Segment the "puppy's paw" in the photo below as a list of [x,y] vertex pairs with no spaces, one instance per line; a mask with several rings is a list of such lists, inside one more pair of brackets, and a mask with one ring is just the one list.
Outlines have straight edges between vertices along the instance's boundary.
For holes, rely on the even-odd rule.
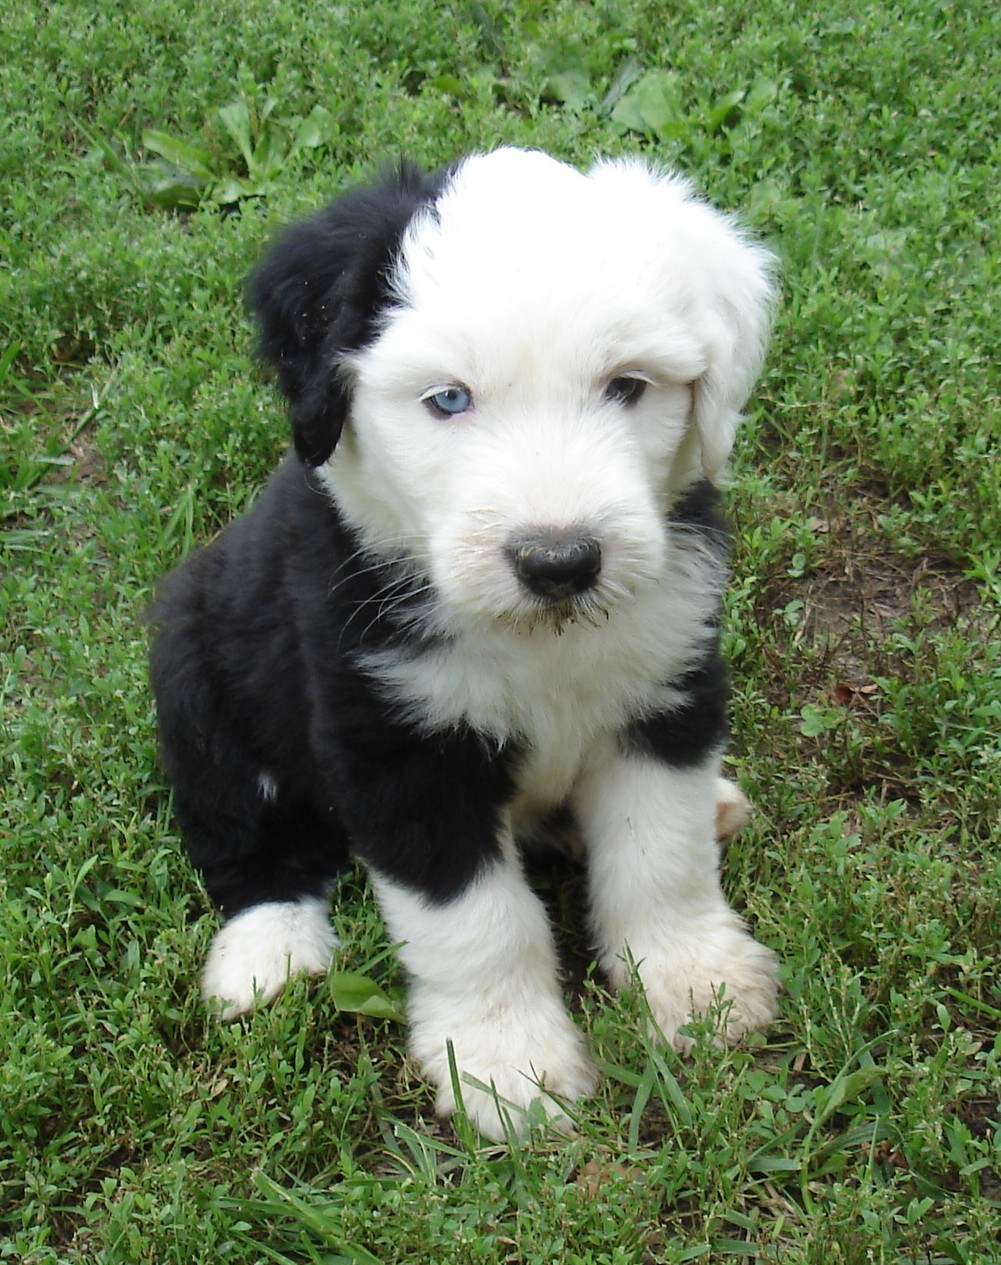
[[767,1025],[778,1014],[778,958],[773,952],[753,939],[734,914],[731,922],[694,930],[645,958],[637,967],[657,1033],[682,1053],[690,1053],[693,1041],[679,1030],[692,1020],[710,1016],[716,1021],[715,1042],[720,1045],[735,1044],[749,1032]]
[[539,1113],[558,1131],[571,1132],[574,1127],[564,1105],[594,1091],[598,1078],[581,1036],[568,1016],[561,1009],[558,1014],[502,1014],[464,1026],[415,1024],[410,1041],[426,1077],[436,1089],[436,1112],[443,1117],[451,1116],[457,1108],[448,1059],[447,1042],[452,1041],[463,1107],[474,1127],[489,1140],[504,1141],[509,1132],[523,1136],[529,1122],[528,1112]]
[[716,819],[715,831],[717,839],[722,842],[727,841],[747,823],[751,814],[751,805],[737,784],[731,780],[721,777],[716,780],[717,794]]
[[305,898],[297,901],[265,903],[246,909],[227,921],[213,939],[202,976],[202,995],[220,1019],[229,1020],[276,996],[291,976],[299,974],[326,974],[338,942],[330,924],[327,902],[313,898]]

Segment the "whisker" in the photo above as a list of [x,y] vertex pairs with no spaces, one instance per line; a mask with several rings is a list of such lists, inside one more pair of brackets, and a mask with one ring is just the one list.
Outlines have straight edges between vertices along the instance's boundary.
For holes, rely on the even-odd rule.
[[[389,619],[401,609],[410,606],[411,601],[433,591],[434,586],[429,582],[417,589],[396,594],[387,594],[380,602],[377,610],[360,634],[358,639],[359,645],[363,645],[368,634],[373,627],[385,619]],[[420,623],[424,617],[424,611],[408,610],[409,619],[401,622],[413,625]],[[371,602],[357,604],[359,610],[365,605],[371,605]],[[346,622],[344,629],[348,628]]]

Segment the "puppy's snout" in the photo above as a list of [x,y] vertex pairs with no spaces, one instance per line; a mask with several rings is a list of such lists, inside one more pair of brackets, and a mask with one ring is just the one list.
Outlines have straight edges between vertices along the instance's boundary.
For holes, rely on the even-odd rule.
[[560,532],[540,532],[514,540],[508,545],[507,554],[521,583],[536,596],[551,600],[561,600],[581,594],[596,585],[601,568],[601,550],[597,539],[573,531]]

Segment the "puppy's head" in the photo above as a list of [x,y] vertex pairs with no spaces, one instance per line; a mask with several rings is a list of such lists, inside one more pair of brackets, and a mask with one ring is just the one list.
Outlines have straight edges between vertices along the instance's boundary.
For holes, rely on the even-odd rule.
[[282,238],[254,276],[251,293],[261,321],[263,353],[275,364],[290,402],[296,447],[302,459],[316,466],[348,519],[379,553],[410,555],[429,572],[446,605],[472,616],[562,626],[568,619],[593,618],[662,576],[672,541],[666,520],[680,493],[703,476],[717,481],[731,448],[739,416],[761,365],[771,307],[770,255],[747,240],[731,221],[697,199],[686,181],[638,162],[606,162],[583,174],[540,153],[499,149],[427,178],[407,167],[372,188],[351,193]]

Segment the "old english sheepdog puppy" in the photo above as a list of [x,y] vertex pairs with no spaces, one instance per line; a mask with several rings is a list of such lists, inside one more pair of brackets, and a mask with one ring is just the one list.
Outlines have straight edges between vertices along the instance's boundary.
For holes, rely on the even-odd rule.
[[446,1115],[456,1107],[446,1048],[451,1042],[468,1113],[484,1134],[500,1138],[534,1100],[563,1128],[567,1103],[592,1090],[596,1072],[562,998],[548,918],[523,874],[518,841],[555,808],[574,815],[587,867],[592,932],[602,968],[617,989],[638,972],[657,1030],[682,1049],[689,1018],[718,1011],[720,1040],[734,1039],[774,1017],[777,959],[752,938],[720,890],[717,825],[740,820],[740,792],[718,777],[726,730],[726,683],[717,643],[726,546],[715,490],[764,352],[772,298],[771,257],[677,177],[638,161],[602,161],[585,174],[540,153],[503,149],[467,158],[430,176],[406,164],[285,232],[255,272],[250,285],[264,352],[289,401],[295,449],[248,512],[167,580],[156,604],[152,666],[164,760],[188,849],[224,919],[204,968],[203,993],[226,1019],[276,995],[290,974],[326,972],[336,948],[327,899],[349,852],[363,861],[408,975],[412,1050]]

